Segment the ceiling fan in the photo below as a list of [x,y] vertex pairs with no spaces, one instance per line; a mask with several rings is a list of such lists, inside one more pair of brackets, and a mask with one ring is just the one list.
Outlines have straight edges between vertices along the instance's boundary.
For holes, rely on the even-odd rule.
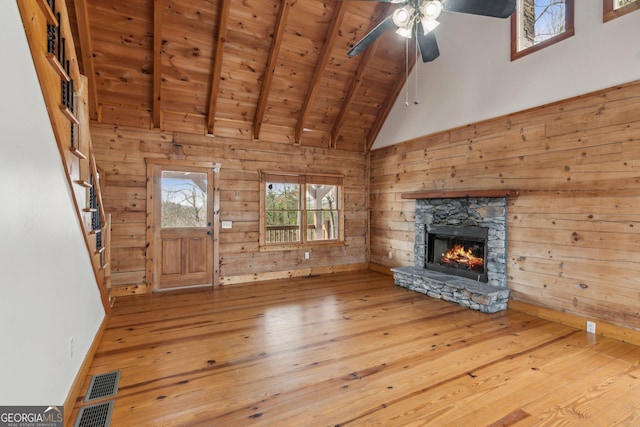
[[514,12],[517,0],[366,0],[387,3],[392,3],[400,5],[395,11],[381,22],[351,48],[348,52],[348,57],[354,57],[361,53],[382,34],[395,26],[397,34],[410,39],[415,32],[417,43],[419,47],[423,62],[431,62],[439,56],[439,50],[433,30],[440,24],[437,20],[442,11],[463,13],[500,18],[507,18]]

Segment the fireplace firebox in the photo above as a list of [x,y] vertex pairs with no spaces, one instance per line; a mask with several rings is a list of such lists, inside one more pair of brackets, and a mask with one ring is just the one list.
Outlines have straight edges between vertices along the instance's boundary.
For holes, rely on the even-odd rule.
[[425,248],[427,252],[425,258],[426,269],[469,278],[483,282],[488,282],[488,277],[485,257],[487,253],[488,229],[483,227],[469,226],[426,225],[426,241]]

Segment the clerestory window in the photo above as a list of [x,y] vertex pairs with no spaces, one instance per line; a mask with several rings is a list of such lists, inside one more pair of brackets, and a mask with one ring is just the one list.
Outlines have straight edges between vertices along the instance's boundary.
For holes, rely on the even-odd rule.
[[516,12],[511,16],[511,57],[512,61],[547,47],[574,35],[574,0],[517,0]]
[[640,9],[640,0],[603,0],[603,22],[607,22],[613,19],[617,18],[626,14],[634,11]]

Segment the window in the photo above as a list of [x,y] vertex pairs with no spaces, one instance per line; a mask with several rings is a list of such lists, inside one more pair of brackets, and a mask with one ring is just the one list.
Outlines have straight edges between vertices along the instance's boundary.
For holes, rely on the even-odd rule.
[[343,177],[337,175],[305,174],[270,172],[261,172],[261,187],[260,246],[262,250],[283,249],[290,249],[306,246],[341,243],[344,241],[342,200],[343,186]]
[[603,22],[607,22],[611,20],[624,15],[633,11],[640,9],[640,0],[603,0]]
[[511,16],[511,57],[512,61],[542,49],[574,35],[574,0],[517,0],[516,12]]
[[162,196],[161,205],[161,228],[189,227],[206,227],[208,222],[207,205],[207,174],[203,173],[178,171],[173,171],[163,170],[161,178],[161,192]]

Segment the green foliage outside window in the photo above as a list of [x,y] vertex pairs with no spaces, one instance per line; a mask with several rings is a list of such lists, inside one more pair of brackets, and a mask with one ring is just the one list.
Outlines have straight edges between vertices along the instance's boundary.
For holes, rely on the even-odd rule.
[[267,235],[267,243],[287,241],[288,242],[298,242],[300,239],[299,227],[300,229],[300,184],[270,183],[266,183],[265,202],[265,216],[267,229],[271,231]]
[[613,8],[617,9],[627,5],[635,2],[640,0],[616,0],[614,1],[615,7]]
[[[302,243],[335,240],[340,240],[340,198],[341,186],[332,184],[338,182],[337,178],[320,178],[314,183],[303,176],[283,176],[282,182],[278,182],[278,176],[268,175],[272,179],[267,179],[264,183],[264,227],[262,231],[265,244]],[[317,178],[311,176],[311,181]]]

